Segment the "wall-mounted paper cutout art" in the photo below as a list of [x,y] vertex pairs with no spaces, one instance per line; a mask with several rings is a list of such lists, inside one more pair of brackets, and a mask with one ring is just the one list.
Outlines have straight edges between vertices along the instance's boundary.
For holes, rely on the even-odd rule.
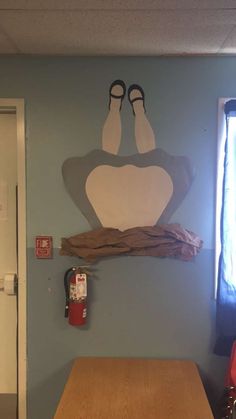
[[84,259],[86,262],[93,263],[102,258],[110,256],[126,255],[133,256],[145,256],[172,257],[187,261],[191,260],[200,250],[203,243],[196,234],[183,228],[177,224],[170,224],[147,227],[136,227],[122,232],[117,229],[109,228],[102,228],[79,234],[69,238],[63,238],[60,253],[62,255],[76,256]]
[[82,157],[73,157],[66,160],[63,165],[62,172],[66,188],[74,202],[87,219],[92,228],[107,227],[117,228],[121,230],[139,226],[152,226],[158,223],[167,223],[184,198],[190,187],[193,180],[193,170],[187,157],[175,157],[156,147],[155,135],[147,118],[145,106],[145,95],[143,89],[138,85],[131,85],[128,90],[128,98],[133,111],[135,123],[135,137],[138,153],[131,156],[118,156],[121,139],[121,123],[120,112],[126,92],[126,87],[123,81],[117,80],[111,84],[109,91],[109,112],[103,127],[102,140],[102,150],[95,150]]
[[74,202],[88,220],[92,228],[105,227],[119,228],[121,230],[137,226],[154,225],[158,223],[167,223],[184,198],[189,188],[193,175],[188,159],[184,157],[172,157],[159,148],[146,153],[129,156],[116,156],[101,150],[95,150],[83,157],[76,157],[66,160],[63,166],[63,176],[68,191]]
[[89,175],[86,182],[86,193],[89,200],[94,209],[97,216],[103,226],[113,226],[119,229],[124,229],[137,226],[150,225],[155,225],[157,221],[169,202],[173,193],[173,184],[170,176],[163,168],[156,166],[140,167],[128,164],[120,167],[114,167],[107,165],[102,165],[95,168]]

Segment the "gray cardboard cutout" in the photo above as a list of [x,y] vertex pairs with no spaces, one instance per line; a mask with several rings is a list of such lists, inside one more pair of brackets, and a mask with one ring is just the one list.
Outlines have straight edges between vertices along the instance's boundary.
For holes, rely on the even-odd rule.
[[95,150],[82,157],[73,157],[66,160],[63,165],[62,172],[66,188],[75,204],[85,216],[93,229],[101,227],[111,227],[123,230],[131,227],[153,225],[160,223],[167,223],[184,198],[190,187],[193,179],[193,172],[190,162],[187,157],[176,157],[168,154],[160,148],[156,148],[155,135],[148,120],[145,107],[145,95],[143,89],[138,85],[131,85],[128,90],[128,99],[133,109],[135,130],[135,139],[138,153],[131,156],[117,156],[121,139],[121,121],[120,114],[122,103],[126,93],[125,83],[121,80],[115,80],[111,85],[109,91],[109,110],[102,132],[102,150]]
[[157,223],[167,223],[172,215],[179,206],[183,200],[190,187],[194,177],[192,168],[189,159],[183,156],[177,157],[167,154],[164,150],[157,148],[146,153],[129,156],[122,156],[114,155],[103,150],[95,150],[82,157],[73,157],[66,160],[63,165],[62,170],[64,180],[66,188],[74,203],[81,211],[87,219],[93,229],[103,227],[87,196],[85,187],[88,176],[95,168],[101,165],[109,165],[113,167],[120,167],[129,164],[138,167],[147,167],[155,165],[162,168],[170,175],[173,185],[173,194],[168,204],[157,221]]

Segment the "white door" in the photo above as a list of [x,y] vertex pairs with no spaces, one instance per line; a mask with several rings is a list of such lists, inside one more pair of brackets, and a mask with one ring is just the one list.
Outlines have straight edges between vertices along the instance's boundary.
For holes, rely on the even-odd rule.
[[[17,182],[17,145],[16,122],[16,115],[13,113],[0,113],[0,276],[1,280],[7,273],[17,273],[17,248],[16,244],[17,240],[16,188]],[[0,396],[0,414],[1,412],[1,397],[3,394],[12,395],[17,393],[17,305],[16,296],[8,295],[2,291],[0,293]]]

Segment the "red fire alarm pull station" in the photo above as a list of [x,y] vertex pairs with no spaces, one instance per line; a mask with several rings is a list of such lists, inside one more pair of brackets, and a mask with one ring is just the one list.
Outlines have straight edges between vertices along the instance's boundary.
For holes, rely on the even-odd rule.
[[36,236],[35,241],[35,256],[38,258],[43,259],[47,259],[52,258],[53,245],[53,241],[52,236]]

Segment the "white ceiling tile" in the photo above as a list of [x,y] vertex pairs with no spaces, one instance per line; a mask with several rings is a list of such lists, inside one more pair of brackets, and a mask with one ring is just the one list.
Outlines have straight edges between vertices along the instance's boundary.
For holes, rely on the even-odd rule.
[[0,24],[24,54],[66,54],[93,55],[106,54],[147,55],[151,54],[214,53],[218,52],[228,34],[232,29],[236,19],[236,12],[198,11],[186,11],[177,14],[173,11],[138,12],[126,11],[105,12],[101,11],[94,12],[88,11],[74,12],[70,11],[66,12],[50,12],[36,11],[18,12],[0,11]]

